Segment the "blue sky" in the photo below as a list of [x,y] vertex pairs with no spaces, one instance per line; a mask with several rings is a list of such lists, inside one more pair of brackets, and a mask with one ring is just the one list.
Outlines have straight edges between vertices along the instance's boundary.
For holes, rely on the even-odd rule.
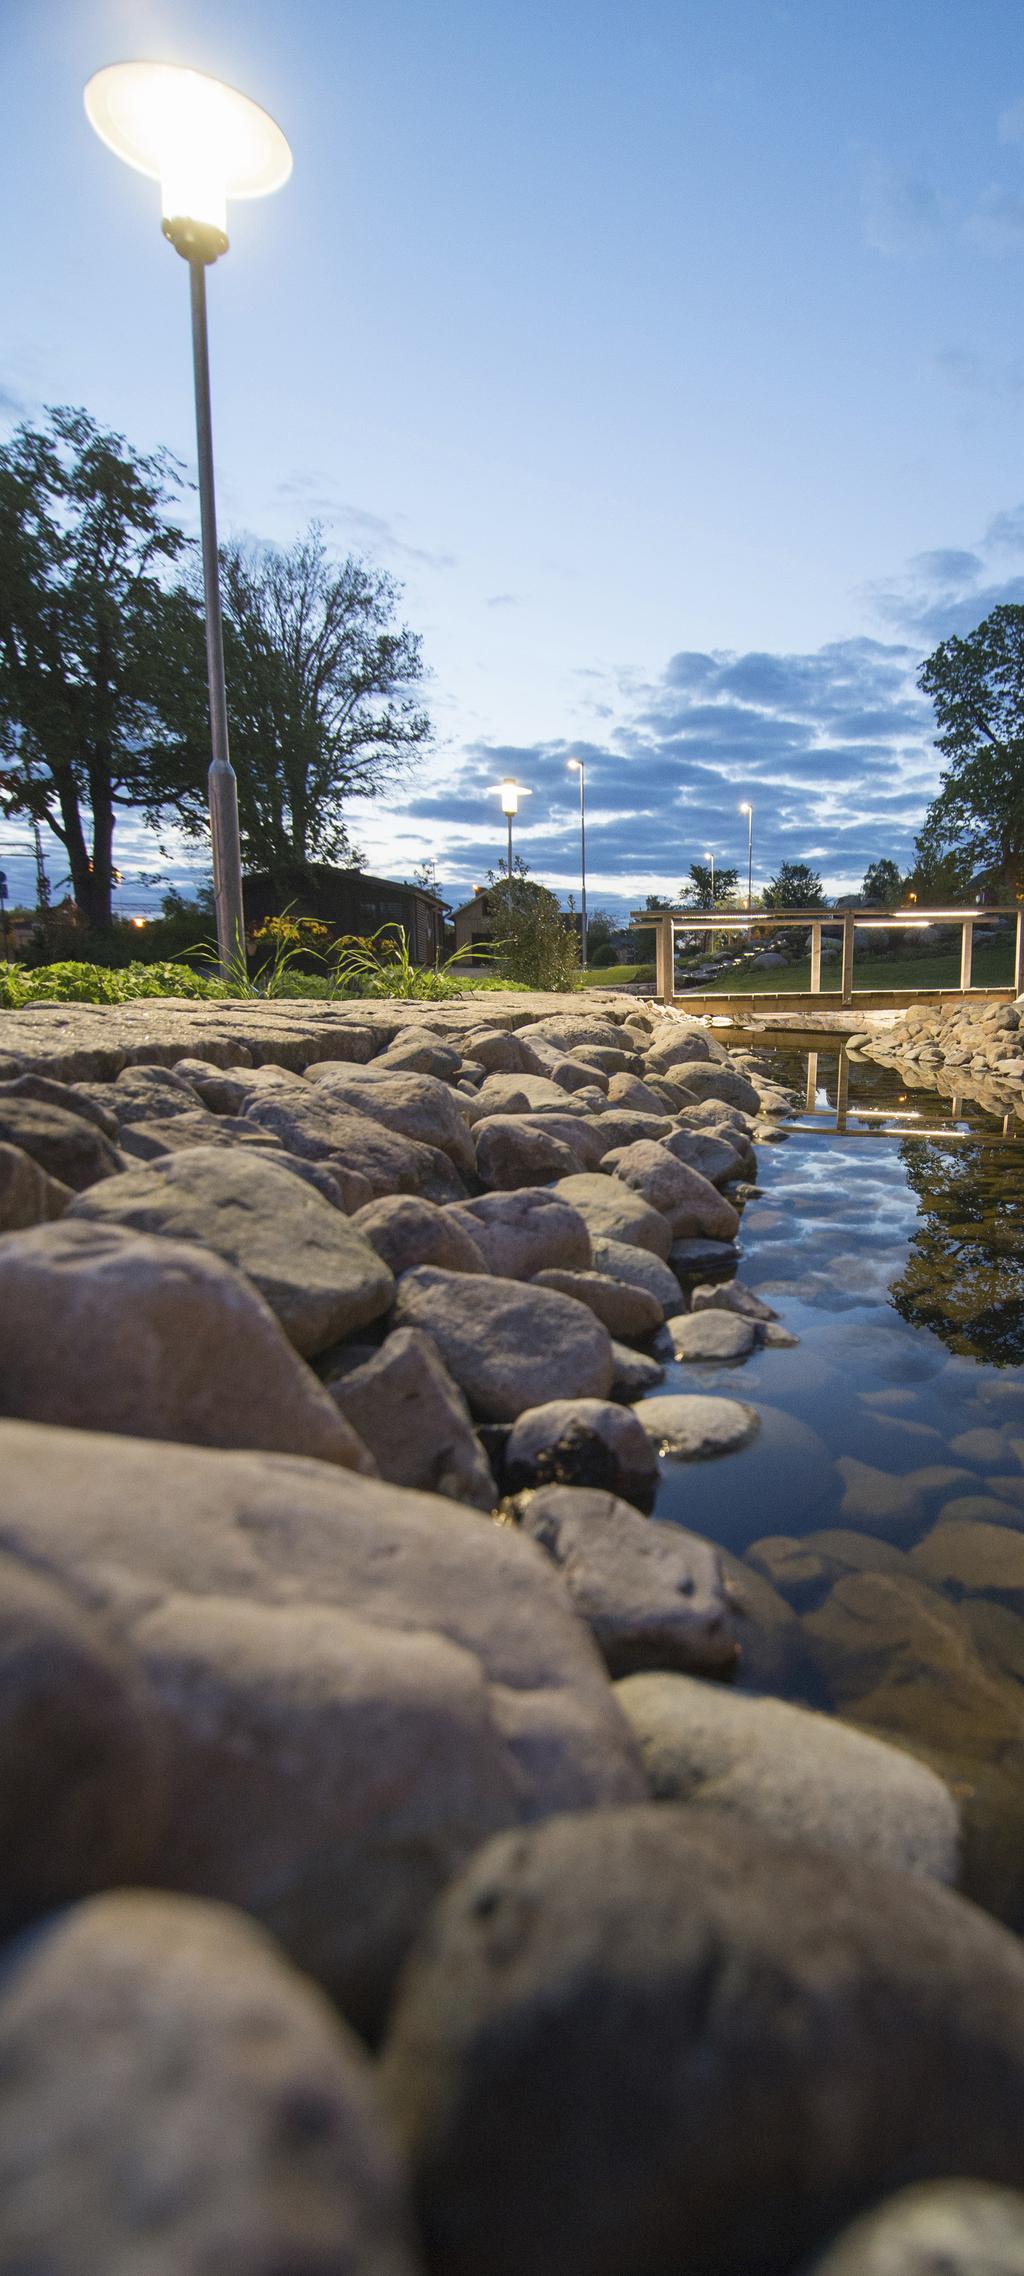
[[[294,145],[295,176],[276,198],[231,209],[232,249],[209,278],[221,530],[289,542],[315,514],[339,551],[360,548],[404,581],[404,616],[423,636],[437,751],[396,798],[351,806],[350,829],[376,870],[402,876],[426,855],[453,896],[479,881],[505,845],[494,783],[507,768],[532,787],[516,842],[536,874],[565,891],[578,879],[578,791],[566,757],[586,759],[591,903],[619,909],[678,886],[692,859],[745,863],[744,798],[753,802],[755,884],[786,858],[811,860],[832,892],[852,889],[880,853],[906,863],[938,770],[915,671],[935,641],[1024,590],[1024,11],[1013,0],[603,0],[291,0],[7,0],[2,47],[6,277],[0,432],[52,402],[79,403],[140,446],[194,456],[185,270],[159,236],[156,187],[117,164],[86,125],[80,89],[100,64],[138,54],[190,63],[236,82],[274,112]],[[126,907],[143,904],[138,872],[160,866],[142,831],[120,837]],[[27,887],[21,828],[0,822],[0,854],[15,891]]]

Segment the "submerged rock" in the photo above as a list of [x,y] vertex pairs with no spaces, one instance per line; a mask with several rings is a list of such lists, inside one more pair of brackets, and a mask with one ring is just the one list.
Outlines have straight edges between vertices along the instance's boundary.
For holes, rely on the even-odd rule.
[[518,1498],[518,1522],[556,1563],[579,1615],[590,1627],[613,1676],[651,1668],[721,1673],[731,1669],[739,1652],[720,1557],[712,1544],[676,1525],[644,1519],[627,1502],[610,1493],[553,1484]]

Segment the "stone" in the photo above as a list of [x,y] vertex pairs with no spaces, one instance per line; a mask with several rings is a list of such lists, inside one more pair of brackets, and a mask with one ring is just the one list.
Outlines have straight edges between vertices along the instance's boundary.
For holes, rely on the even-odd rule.
[[0,2000],[0,2266],[71,2276],[145,2267],[148,2276],[200,2276],[211,2270],[317,2272],[317,2276],[416,2276],[418,2262],[405,2186],[375,2098],[371,2065],[355,2038],[252,1924],[225,1907],[142,1890],[100,1896],[57,1918],[9,1954]]
[[569,1053],[581,1044],[615,1049],[621,1046],[621,1025],[607,1017],[582,1010],[550,1015],[534,1021],[519,1031],[521,1041],[531,1047],[543,1044]]
[[122,1069],[113,1083],[104,1088],[103,1102],[116,1117],[119,1126],[137,1121],[151,1122],[173,1114],[196,1112],[198,1095],[191,1084],[175,1070],[151,1065],[132,1065]]
[[666,1394],[645,1400],[637,1411],[639,1419],[662,1453],[678,1459],[697,1459],[734,1451],[749,1443],[759,1428],[758,1411],[744,1402],[696,1394]]
[[490,1466],[475,1433],[465,1399],[443,1365],[431,1336],[414,1329],[398,1328],[369,1360],[326,1386],[339,1409],[374,1457],[381,1478],[394,1484],[441,1495],[489,1511],[498,1498]]
[[685,1282],[704,1279],[710,1274],[733,1275],[739,1260],[740,1252],[736,1243],[698,1238],[680,1238],[672,1242],[668,1259],[672,1269],[679,1279]]
[[574,1107],[574,1096],[561,1085],[545,1076],[505,1074],[489,1074],[469,1106],[471,1120],[475,1122],[489,1116],[512,1116],[549,1110],[563,1114],[574,1111],[586,1113],[586,1108]]
[[650,1251],[666,1262],[672,1242],[672,1234],[666,1218],[621,1181],[601,1173],[578,1173],[560,1179],[554,1190],[557,1197],[569,1203],[584,1219],[592,1240],[612,1240]]
[[514,1424],[504,1450],[503,1477],[507,1492],[513,1492],[544,1484],[598,1488],[646,1511],[652,1505],[658,1481],[658,1461],[651,1442],[632,1410],[599,1398],[551,1399],[522,1412]]
[[1019,1613],[1024,1612],[1024,1533],[999,1524],[945,1520],[941,1520],[909,1553],[909,1564],[920,1577],[942,1588],[991,1597]]
[[16,1231],[53,1220],[61,1215],[72,1197],[72,1189],[46,1173],[38,1162],[18,1146],[0,1140],[0,1233]]
[[428,2262],[449,2276],[650,2276],[656,2270],[778,2276],[841,2220],[912,2173],[924,2179],[962,2171],[1005,2185],[1021,2181],[1024,2083],[1024,1954],[1017,1939],[945,1887],[845,1855],[779,1840],[713,1812],[652,1805],[565,1818],[490,1841],[445,1894],[404,1978],[385,2049],[381,2084],[414,2179]]
[[678,1114],[678,1126],[704,1135],[714,1134],[733,1146],[745,1158],[754,1159],[750,1138],[750,1117],[740,1108],[727,1104],[722,1098],[711,1097],[682,1106]]
[[810,2265],[806,2263],[801,2276],[1020,2276],[1024,2265],[1024,2195],[981,2181],[958,2179],[937,2181],[901,2190],[853,2222]]
[[667,1218],[673,1238],[705,1238],[732,1242],[739,1228],[739,1214],[711,1183],[656,1141],[644,1140],[606,1154],[603,1166]]
[[948,1464],[925,1465],[902,1476],[864,1464],[852,1457],[840,1457],[836,1464],[844,1489],[841,1504],[841,1515],[862,1531],[876,1531],[898,1544],[913,1539],[923,1524],[927,1510],[938,1499],[944,1499],[960,1481],[969,1481],[969,1473]]
[[837,1707],[864,1725],[891,1734],[929,1757],[961,1763],[995,1758],[1021,1744],[1019,1689],[984,1664],[960,1610],[914,1574],[864,1571],[842,1577],[823,1604],[803,1618],[806,1645]]
[[648,1046],[646,1060],[648,1071],[660,1073],[670,1073],[678,1067],[681,1071],[680,1080],[687,1081],[692,1067],[711,1058],[710,1038],[697,1027],[672,1022],[667,1031],[656,1031]]
[[459,1062],[459,1051],[445,1045],[439,1036],[426,1029],[418,1032],[414,1029],[404,1031],[391,1038],[379,1062],[382,1071],[398,1070],[421,1074],[447,1082],[454,1080]]
[[[461,1174],[472,1173],[474,1162],[473,1146],[458,1097],[449,1084],[432,1075],[392,1067],[393,1049],[383,1059],[359,1068],[321,1061],[309,1070],[308,1078],[318,1096],[365,1115],[389,1129],[447,1154]],[[457,1065],[457,1054],[447,1053],[452,1073]]]
[[425,1329],[432,1337],[449,1373],[464,1392],[475,1415],[484,1421],[509,1422],[548,1398],[604,1398],[610,1387],[613,1370],[609,1332],[582,1305],[553,1291],[494,1276],[477,1277],[418,1266],[398,1282],[394,1317],[397,1324]]
[[[588,1171],[599,1167],[610,1141],[604,1137],[603,1120],[596,1114],[575,1114],[561,1115],[554,1111],[509,1118],[522,1130],[532,1128],[560,1141],[573,1156],[573,1169]],[[485,1122],[474,1129],[474,1138],[478,1139],[481,1130],[489,1125]]]
[[739,1679],[746,1688],[759,1692],[803,1692],[813,1675],[800,1618],[772,1582],[744,1560],[721,1547],[719,1551],[740,1648]]
[[608,1329],[613,1338],[640,1338],[654,1332],[662,1324],[664,1313],[661,1303],[645,1289],[624,1282],[596,1271],[573,1272],[563,1268],[543,1268],[535,1277],[533,1285],[552,1288],[585,1304]]
[[745,1551],[745,1561],[767,1580],[799,1612],[812,1608],[824,1599],[837,1573],[820,1552],[806,1546],[803,1540],[789,1535],[771,1535],[754,1542]]
[[960,1461],[986,1469],[998,1469],[1005,1467],[1008,1449],[1007,1440],[1002,1431],[991,1427],[980,1427],[961,1432],[949,1440],[949,1451]]
[[97,1621],[45,1575],[0,1554],[0,1935],[7,1937],[45,1911],[114,1882],[144,1880],[166,1811],[167,1779],[154,1702],[133,1659],[110,1642]]
[[658,1117],[663,1115],[664,1101],[651,1086],[634,1075],[626,1072],[612,1074],[608,1091],[609,1104],[623,1109],[636,1111]]
[[481,1183],[491,1190],[515,1190],[574,1174],[578,1165],[578,1155],[559,1135],[545,1130],[542,1118],[510,1114],[490,1116],[474,1124],[476,1173]]
[[679,1161],[717,1186],[735,1181],[743,1175],[747,1160],[746,1150],[741,1151],[724,1140],[710,1134],[679,1127],[663,1139],[664,1147]]
[[488,1270],[480,1247],[452,1208],[444,1208],[414,1195],[381,1196],[353,1214],[352,1227],[368,1242],[396,1277],[419,1264],[432,1264],[446,1270],[479,1273]]
[[11,1082],[0,1085],[0,1099],[6,1095],[33,1098],[53,1105],[62,1111],[76,1113],[91,1122],[116,1144],[118,1135],[118,1121],[116,1115],[110,1111],[104,1091],[90,1089],[86,1086],[59,1083],[48,1077],[37,1074],[23,1074]]
[[194,1245],[111,1226],[67,1220],[6,1237],[0,1245],[0,1414],[87,1431],[114,1432],[208,1446],[258,1448],[305,1454],[369,1472],[375,1465],[316,1378],[288,1343],[276,1318],[248,1280],[220,1258]]
[[710,1310],[719,1310],[735,1314],[760,1324],[777,1322],[778,1315],[764,1299],[734,1279],[726,1284],[707,1284],[695,1286],[691,1292],[691,1309],[694,1314]]
[[671,1117],[664,1113],[658,1115],[615,1106],[604,1106],[591,1126],[601,1146],[601,1160],[614,1149],[624,1148],[642,1140],[657,1141],[666,1140],[675,1127]]
[[722,1310],[708,1309],[676,1318],[662,1331],[670,1343],[673,1356],[681,1362],[704,1363],[732,1362],[746,1358],[755,1346],[757,1333],[754,1321]]
[[9,1087],[0,1092],[0,1141],[29,1155],[50,1178],[77,1192],[118,1171],[122,1167],[117,1149],[98,1127],[84,1115],[34,1097],[19,1095]]
[[[310,1083],[302,1086],[302,1095],[270,1089],[247,1100],[244,1117],[275,1135],[291,1153],[326,1164],[341,1184],[349,1209],[360,1207],[371,1197],[408,1190],[439,1202],[462,1198],[466,1187],[447,1154],[388,1129],[365,1114],[333,1104]],[[361,1182],[358,1192],[350,1201],[348,1182],[353,1172]]]
[[758,1114],[760,1102],[757,1088],[733,1068],[716,1064],[709,1065],[688,1065],[685,1074],[686,1086],[696,1101],[701,1102],[712,1099],[734,1106],[753,1116]]
[[594,1269],[626,1286],[639,1287],[651,1295],[661,1307],[664,1316],[671,1316],[683,1309],[684,1302],[678,1281],[668,1265],[650,1251],[625,1242],[597,1237],[592,1243]]
[[467,1056],[488,1072],[514,1073],[540,1072],[528,1048],[515,1032],[507,1033],[499,1029],[473,1028],[464,1033],[463,1042]]
[[200,1245],[244,1273],[259,1291],[297,1351],[311,1357],[388,1311],[394,1295],[393,1276],[371,1245],[335,1207],[261,1150],[194,1149],[103,1182],[75,1200],[67,1213],[68,1221],[86,1220]]
[[612,1399],[631,1404],[653,1389],[664,1380],[665,1369],[656,1359],[612,1338],[613,1377],[609,1395]]
[[561,1573],[577,1612],[591,1629],[612,1675],[623,1676],[642,1669],[671,1669],[720,1674],[733,1668],[739,1651],[720,1558],[712,1544],[676,1525],[644,1519],[627,1499],[588,1487],[553,1484],[520,1496],[516,1508],[520,1527],[547,1552]]
[[586,1065],[606,1074],[609,1078],[616,1074],[637,1072],[642,1063],[641,1056],[624,1048],[585,1043],[574,1046],[573,1055]]
[[920,1874],[946,1884],[955,1883],[959,1869],[960,1833],[957,1806],[949,1789],[935,1773],[899,1749],[801,1705],[770,1698],[754,1698],[683,1674],[638,1674],[620,1686],[617,1695],[633,1727],[653,1799],[715,1810],[781,1838],[849,1852],[892,1870]]
[[322,1980],[360,2031],[378,2030],[396,1969],[435,1894],[488,1832],[554,1811],[592,1808],[643,1794],[633,1743],[591,1638],[567,1605],[562,1584],[534,1545],[447,1499],[405,1491],[314,1460],[230,1453],[0,1423],[0,1552],[59,1583],[123,1655],[133,1656],[156,1702],[167,1759],[169,1810],[146,1879],[240,1905],[261,1919],[302,1969]]
[[445,1213],[452,1223],[466,1231],[481,1251],[487,1271],[503,1279],[528,1280],[547,1267],[589,1270],[592,1262],[591,1240],[584,1217],[564,1198],[544,1188],[526,1188],[514,1192],[489,1194],[449,1208]]

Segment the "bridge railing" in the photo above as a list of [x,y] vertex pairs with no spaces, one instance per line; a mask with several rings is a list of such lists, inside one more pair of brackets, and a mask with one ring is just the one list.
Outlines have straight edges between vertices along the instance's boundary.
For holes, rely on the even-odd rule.
[[[1008,918],[1015,919],[1013,986],[979,991],[992,996],[1024,993],[1024,906],[877,912],[804,910],[787,912],[707,913],[681,909],[631,911],[630,927],[655,931],[656,994],[665,1004],[674,1001],[675,941],[680,933],[700,933],[738,937],[796,928],[811,934],[809,994],[829,993],[847,1007],[854,1002],[855,937],[858,932],[903,930],[911,933],[936,925],[958,924],[961,930],[960,988],[940,993],[966,995],[972,992],[974,932]],[[822,934],[841,932],[840,988],[821,991]],[[870,991],[872,998],[900,1004],[926,992],[895,988],[890,991]],[[740,987],[714,992],[723,1002],[751,992]],[[795,991],[791,1000],[800,1001]]]

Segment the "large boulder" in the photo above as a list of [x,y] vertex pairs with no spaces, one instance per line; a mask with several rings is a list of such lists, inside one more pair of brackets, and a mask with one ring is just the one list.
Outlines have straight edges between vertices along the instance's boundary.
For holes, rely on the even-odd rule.
[[740,1109],[749,1115],[757,1115],[760,1107],[759,1093],[752,1083],[731,1066],[716,1064],[691,1064],[685,1068],[685,1085],[695,1101],[715,1100]]
[[674,1239],[694,1237],[733,1241],[739,1228],[739,1213],[704,1175],[684,1162],[657,1141],[645,1140],[608,1152],[602,1166],[667,1218]]
[[351,1221],[355,1230],[368,1242],[395,1276],[425,1263],[449,1270],[479,1273],[488,1269],[480,1246],[452,1208],[444,1208],[414,1195],[395,1195],[378,1198],[354,1213]]
[[72,1189],[50,1176],[33,1157],[18,1146],[0,1140],[0,1233],[22,1230],[61,1216],[72,1196]]
[[545,1129],[543,1117],[507,1114],[489,1116],[474,1125],[476,1174],[483,1185],[492,1190],[530,1189],[546,1181],[575,1173],[580,1156],[559,1134]]
[[467,1105],[473,1122],[495,1115],[504,1116],[552,1111],[562,1114],[574,1112],[586,1113],[586,1106],[575,1106],[574,1096],[561,1085],[544,1076],[503,1074],[488,1074],[476,1095]]
[[733,1451],[749,1443],[761,1426],[758,1410],[744,1402],[699,1394],[663,1394],[646,1399],[637,1411],[642,1425],[663,1453],[678,1459],[704,1458]]
[[372,1472],[376,1466],[311,1371],[289,1344],[276,1318],[248,1280],[218,1257],[194,1245],[99,1224],[65,1221],[9,1236],[0,1243],[0,1414],[25,1420],[209,1446],[261,1448],[307,1455]]
[[657,1331],[664,1318],[664,1308],[657,1298],[644,1288],[596,1271],[571,1272],[563,1268],[546,1268],[534,1276],[534,1285],[550,1287],[583,1303],[605,1324],[613,1338],[630,1339],[643,1337]]
[[312,1356],[386,1312],[394,1294],[394,1279],[371,1245],[338,1209],[261,1149],[196,1148],[102,1182],[72,1203],[67,1221],[87,1220],[201,1245],[246,1274],[280,1322],[291,1343],[305,1356]]
[[[6,1423],[0,1426],[0,1552],[64,1590],[153,1697],[167,1770],[167,1809],[144,1866],[146,1880],[237,1903],[260,1918],[302,1967],[325,1982],[360,2029],[377,2028],[397,1965],[434,1895],[488,1833],[547,1814],[636,1798],[644,1791],[630,1736],[590,1637],[568,1607],[560,1580],[533,1544],[455,1504],[291,1457],[238,1455]],[[46,1816],[54,1783],[40,1772],[37,1815]],[[78,1759],[82,1805],[88,1804],[91,1763]]]
[[431,1075],[412,1072],[392,1066],[390,1053],[387,1065],[380,1061],[358,1069],[333,1062],[320,1062],[310,1069],[308,1078],[319,1094],[344,1108],[352,1108],[400,1134],[448,1154],[461,1174],[473,1172],[473,1149],[459,1096],[448,1084]]
[[398,1328],[362,1364],[329,1381],[328,1388],[338,1408],[374,1456],[381,1478],[398,1485],[442,1495],[490,1511],[497,1497],[491,1467],[473,1429],[466,1400],[444,1366],[432,1337],[412,1328]]
[[670,2270],[776,2276],[850,2214],[906,2178],[960,2174],[1018,2187],[1024,2177],[1024,1954],[1017,1939],[947,1889],[875,1864],[775,1839],[713,1813],[653,1805],[559,1820],[488,1843],[442,1900],[403,1982],[384,2059],[383,2086],[413,2168],[429,2264],[458,2276],[648,2276]]
[[658,1477],[658,1461],[651,1442],[631,1409],[599,1398],[553,1399],[526,1410],[516,1420],[504,1449],[504,1482],[510,1492],[541,1484],[577,1485],[602,1489],[646,1510],[653,1503]]
[[589,1625],[613,1675],[625,1676],[642,1669],[669,1669],[718,1674],[732,1670],[739,1651],[721,1560],[713,1545],[678,1525],[644,1519],[630,1503],[607,1491],[551,1484],[519,1497],[518,1511],[521,1528],[546,1551],[560,1571],[577,1612]]
[[404,1275],[398,1285],[394,1316],[398,1324],[425,1329],[433,1338],[449,1373],[464,1392],[474,1413],[483,1421],[508,1422],[549,1398],[605,1398],[614,1376],[609,1331],[584,1306],[556,1292],[493,1276],[477,1277],[422,1267]]
[[115,1146],[94,1123],[82,1113],[30,1095],[22,1095],[11,1085],[0,1090],[0,1141],[23,1150],[52,1179],[77,1192],[118,1171],[123,1166]]
[[149,2276],[209,2276],[209,2271],[284,2271],[299,2276],[415,2276],[419,2265],[403,2181],[375,2099],[371,2065],[354,2037],[252,1924],[227,1908],[172,1895],[133,1890],[97,1898],[54,1920],[10,1956],[0,1997],[0,2266],[58,2276],[92,2276],[144,2268]]
[[446,1209],[445,1217],[467,1232],[482,1254],[487,1270],[501,1278],[526,1280],[545,1267],[589,1270],[592,1260],[591,1241],[585,1220],[569,1201],[543,1188],[528,1188],[506,1193],[492,1193]]
[[901,1750],[807,1708],[777,1699],[751,1697],[680,1674],[641,1674],[620,1685],[618,1695],[637,1737],[653,1797],[713,1809],[780,1836],[843,1850],[894,1869],[924,1874],[944,1883],[956,1882],[959,1862],[959,1817],[951,1791],[935,1773]]
[[441,1203],[464,1196],[465,1186],[449,1156],[437,1148],[407,1137],[364,1114],[326,1099],[312,1083],[303,1083],[300,1090],[268,1088],[247,1099],[243,1114],[258,1127],[270,1130],[289,1151],[329,1166],[345,1190],[346,1176],[352,1173],[367,1185],[348,1205],[355,1209],[374,1196],[403,1191],[416,1192]]
[[621,1180],[602,1173],[579,1173],[561,1178],[554,1189],[556,1196],[571,1205],[585,1221],[592,1240],[611,1240],[646,1249],[666,1261],[672,1244],[672,1233],[667,1219]]

